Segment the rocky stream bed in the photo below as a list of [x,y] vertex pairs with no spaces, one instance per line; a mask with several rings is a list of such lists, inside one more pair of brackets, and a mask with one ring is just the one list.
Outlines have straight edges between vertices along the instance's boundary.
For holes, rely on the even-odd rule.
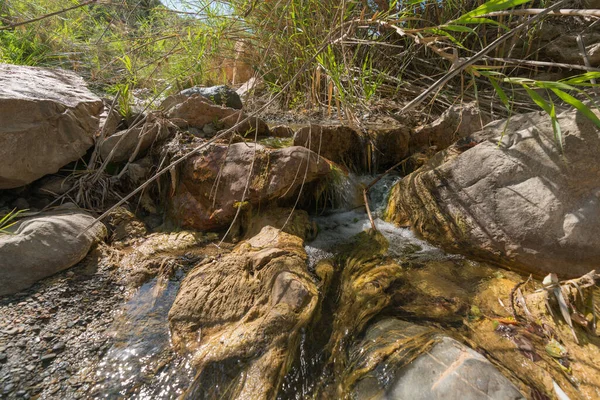
[[[387,126],[356,127],[309,122],[295,130],[245,116],[242,101],[226,104],[236,93],[227,88],[188,90],[166,98],[158,109],[127,121],[87,89],[82,79],[66,71],[0,65],[0,158],[0,215],[14,215],[16,224],[0,229],[0,398],[15,399],[482,399],[600,399],[600,341],[597,328],[600,233],[600,131],[578,112],[562,109],[558,118],[564,129],[564,148],[555,147],[551,124],[540,112],[513,116],[510,121],[491,121],[471,103],[453,107],[433,121],[413,125],[387,121]],[[110,206],[173,161],[173,166],[124,206]],[[41,153],[35,163],[26,162],[29,150]],[[95,218],[110,208],[100,222]],[[17,215],[10,210],[27,208]]]

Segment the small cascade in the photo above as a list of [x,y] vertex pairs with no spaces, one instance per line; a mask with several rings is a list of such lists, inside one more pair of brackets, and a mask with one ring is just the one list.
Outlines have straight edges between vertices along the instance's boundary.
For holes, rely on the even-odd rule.
[[[305,248],[309,257],[309,265],[311,269],[321,260],[333,257],[337,248],[362,231],[368,230],[371,226],[364,207],[363,190],[368,184],[374,180],[374,176],[348,174],[335,185],[333,189],[342,206],[326,214],[313,217],[319,228],[319,233],[316,239],[306,245]],[[413,253],[412,257],[420,256],[430,259],[441,257],[444,253],[438,249],[417,238],[410,229],[398,227],[381,219],[384,211],[389,193],[394,184],[401,178],[396,175],[385,175],[369,191],[369,202],[377,228],[390,242],[390,254],[398,257],[406,255],[407,248]]]

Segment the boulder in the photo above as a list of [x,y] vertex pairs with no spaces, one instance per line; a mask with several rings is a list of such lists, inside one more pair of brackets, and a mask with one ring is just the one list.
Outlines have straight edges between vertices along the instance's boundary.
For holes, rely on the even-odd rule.
[[438,334],[434,330],[395,319],[384,319],[369,327],[362,342],[358,343],[351,351],[351,361],[352,369],[346,373],[346,385],[353,386],[351,398],[361,399],[372,398],[388,400],[400,400],[407,399],[422,400],[444,399],[448,400],[493,399],[504,400],[525,398],[513,384],[505,377],[483,356],[452,338]]
[[174,345],[180,350],[192,352],[192,362],[197,372],[196,380],[183,397],[188,399],[208,398],[275,399],[283,377],[289,369],[299,344],[300,331],[309,323],[318,302],[318,290],[306,267],[306,256],[301,239],[267,225],[254,237],[241,243],[227,256],[197,265],[184,279],[169,314],[169,321]]
[[201,95],[216,104],[221,106],[236,109],[242,109],[243,105],[238,93],[226,85],[218,85],[220,86],[204,87],[194,87],[186,89],[179,93],[188,96],[195,94]]
[[[217,123],[225,129],[229,129],[247,117],[241,110],[216,105],[206,98],[197,94],[193,94],[189,96],[180,94],[167,97],[161,105],[167,116],[178,126],[184,128],[193,127],[201,129],[207,124],[212,123]],[[235,131],[243,136],[253,135],[257,132],[258,136],[269,136],[269,129],[267,124],[258,117],[254,117],[243,123]]]
[[271,129],[271,134],[273,137],[284,138],[293,138],[294,134],[294,132],[289,126],[285,125],[279,125],[272,128]]
[[101,240],[106,234],[106,227],[101,223],[97,223],[90,227],[94,220],[90,214],[77,210],[61,210],[42,214],[21,220],[9,229],[12,234],[0,234],[0,296],[15,293],[30,286],[39,280],[71,267],[83,259],[87,254],[91,247]]
[[560,113],[558,118],[564,138],[563,151],[555,140],[549,117],[541,112],[513,116],[508,123],[504,120],[492,123],[475,135],[474,147],[452,147],[432,158],[426,166],[406,177],[393,188],[388,205],[387,218],[399,224],[410,224],[420,235],[448,251],[468,255],[474,258],[541,275],[553,272],[563,276],[578,276],[600,267],[600,154],[600,131],[589,119],[574,111]]
[[154,143],[157,141],[165,140],[170,134],[169,129],[157,122],[147,122],[141,126],[120,131],[104,139],[99,147],[100,154],[104,160],[110,159],[110,162],[119,163],[127,161],[133,161],[143,157]]
[[[330,166],[327,161],[306,148],[296,146],[273,150],[258,144],[248,143],[236,143],[229,146],[223,145],[213,145],[204,152],[185,161],[180,174],[175,192],[171,200],[170,215],[183,227],[205,230],[225,228],[231,223],[239,207],[265,205],[280,200],[284,201],[296,198],[303,183],[308,183],[327,176],[330,172]],[[242,202],[251,166],[253,166],[251,179],[244,202]]]
[[328,126],[324,125],[313,125],[302,128],[294,134],[294,145],[307,147],[321,156],[336,163],[346,166],[348,169],[356,171],[362,169],[365,164],[365,158],[364,143],[363,139],[359,133],[350,127],[341,125]]
[[384,128],[380,127],[376,127],[372,129],[368,129],[368,133],[371,138],[371,143],[373,147],[371,155],[372,171],[375,171],[390,168],[404,159],[409,154],[409,146],[410,130],[405,127]]
[[438,118],[430,124],[417,128],[411,137],[409,145],[412,153],[430,147],[435,146],[437,151],[443,150],[459,139],[470,135],[481,130],[484,126],[490,122],[490,117],[481,113],[476,102],[453,105]]
[[98,129],[99,117],[103,107],[102,101],[87,89],[84,80],[73,73],[62,70],[0,64],[0,189],[14,188],[28,184],[45,175],[57,172],[63,166],[82,157],[94,142],[94,135]]

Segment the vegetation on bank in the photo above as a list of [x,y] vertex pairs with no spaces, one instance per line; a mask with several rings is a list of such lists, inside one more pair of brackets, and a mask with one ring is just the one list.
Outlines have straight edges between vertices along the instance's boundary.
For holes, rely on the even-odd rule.
[[[147,0],[5,0],[0,3],[0,62],[74,69],[100,91],[122,95],[121,108],[127,108],[135,89],[143,89],[149,99],[195,85],[224,83],[231,78],[226,72],[235,62],[247,64],[256,75],[264,79],[271,94],[278,95],[279,103],[287,108],[321,109],[352,120],[361,111],[383,109],[396,111],[406,104],[441,110],[460,100],[478,100],[482,109],[500,116],[514,112],[541,108],[555,120],[557,105],[567,103],[581,110],[600,127],[600,122],[583,102],[600,76],[600,69],[590,67],[586,53],[577,64],[558,63],[544,58],[545,37],[548,26],[568,32],[586,34],[599,16],[587,10],[566,13],[559,10],[577,8],[570,1],[490,0],[436,1],[400,0],[297,0],[275,1],[238,0],[225,1],[179,0],[175,10],[171,1]],[[567,79],[541,78],[553,74]],[[557,125],[556,134],[560,140],[560,129]]]

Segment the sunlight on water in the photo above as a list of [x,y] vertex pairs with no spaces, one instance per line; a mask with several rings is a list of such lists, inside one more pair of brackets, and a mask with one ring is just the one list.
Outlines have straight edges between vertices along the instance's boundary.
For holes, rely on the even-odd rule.
[[141,286],[139,290],[125,306],[122,313],[115,321],[112,328],[115,342],[99,364],[96,374],[96,385],[92,392],[96,398],[112,399],[119,398],[142,399],[175,399],[188,387],[194,375],[194,371],[188,360],[176,355],[171,349],[168,322],[168,313],[179,288],[180,280],[168,280],[162,290],[158,290],[156,279]]

